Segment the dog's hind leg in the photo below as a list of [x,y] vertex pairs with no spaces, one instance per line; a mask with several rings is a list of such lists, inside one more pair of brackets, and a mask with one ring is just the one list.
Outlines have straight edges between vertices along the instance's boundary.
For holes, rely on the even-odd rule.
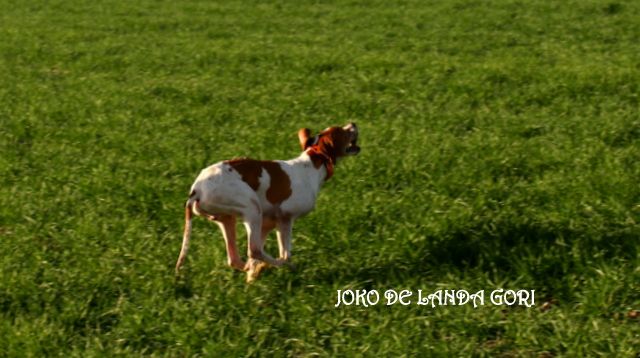
[[245,271],[245,264],[240,257],[238,252],[236,240],[236,218],[232,215],[225,215],[223,216],[216,216],[215,220],[223,234],[226,245],[227,256],[228,260],[227,261],[229,266],[240,271]]
[[247,272],[247,282],[252,282],[258,277],[260,273],[267,265],[263,260],[263,253],[262,228],[262,220],[260,215],[249,216],[245,215],[244,220],[245,220],[244,224],[247,232],[248,240],[248,257],[245,269]]
[[281,266],[284,261],[275,259],[264,251],[264,243],[262,239],[263,230],[262,223],[262,217],[259,211],[252,213],[246,213],[243,216],[248,238],[248,254],[249,258],[245,267],[247,274],[247,282],[253,282],[259,275],[260,271],[268,265],[277,266]]
[[[245,267],[245,271],[247,271],[247,282],[251,282],[257,278],[262,270],[268,266],[267,263],[259,259],[249,257],[249,258]],[[268,236],[271,231],[275,226],[275,222],[269,219],[263,218],[260,233],[260,244],[263,251],[266,240]],[[251,256],[251,246],[249,246],[249,253]]]

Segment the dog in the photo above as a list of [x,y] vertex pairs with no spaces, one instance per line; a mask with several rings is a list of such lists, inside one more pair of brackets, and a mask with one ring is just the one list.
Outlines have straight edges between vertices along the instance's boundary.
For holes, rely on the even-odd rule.
[[[302,152],[297,158],[284,161],[279,160],[269,161],[240,158],[219,162],[202,170],[192,186],[185,208],[185,224],[181,250],[176,265],[176,274],[186,259],[192,227],[192,215],[204,217],[216,223],[222,231],[226,246],[228,264],[231,268],[247,272],[247,282],[252,282],[258,277],[261,270],[267,266],[291,265],[292,226],[295,220],[307,214],[314,209],[317,196],[322,185],[333,176],[335,164],[343,157],[357,155],[361,148],[357,145],[358,129],[354,122],[346,125],[330,127],[313,136],[310,129],[304,127],[298,131],[298,137]],[[248,259],[246,263],[240,257],[236,243],[236,218],[241,219],[246,229],[248,238]],[[268,234],[276,227],[279,252],[279,258],[274,258],[264,251],[264,243]]]

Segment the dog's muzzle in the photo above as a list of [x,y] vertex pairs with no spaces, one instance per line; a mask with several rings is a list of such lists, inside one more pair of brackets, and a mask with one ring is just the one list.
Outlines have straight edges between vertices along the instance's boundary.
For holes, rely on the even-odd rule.
[[352,136],[352,140],[350,141],[349,145],[346,150],[346,153],[350,155],[355,155],[359,153],[360,152],[360,148],[357,144],[358,134],[358,129],[355,123],[349,123],[348,125],[344,127],[344,129],[349,131],[350,132]]

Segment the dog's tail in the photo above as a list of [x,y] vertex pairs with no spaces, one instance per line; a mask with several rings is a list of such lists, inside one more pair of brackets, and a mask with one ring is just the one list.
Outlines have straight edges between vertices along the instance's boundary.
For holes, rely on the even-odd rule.
[[[198,199],[196,191],[192,190],[188,200],[185,206],[185,223],[183,236],[183,240],[181,250],[175,268],[176,274],[178,273],[180,268],[183,264],[186,258],[187,252],[188,252],[190,236],[191,236],[192,222],[191,222],[195,207],[197,207]],[[196,215],[198,214],[196,210]]]

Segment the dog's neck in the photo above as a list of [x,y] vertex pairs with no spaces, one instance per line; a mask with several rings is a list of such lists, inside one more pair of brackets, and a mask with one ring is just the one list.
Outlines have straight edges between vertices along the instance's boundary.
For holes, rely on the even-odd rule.
[[[314,153],[309,153],[308,149],[304,151],[297,157],[288,161],[287,162],[295,168],[299,168],[298,170],[306,184],[308,189],[317,194],[319,190],[326,181],[333,173],[334,163],[325,158],[321,162],[319,159]],[[329,164],[325,165],[325,161]]]
[[324,167],[325,176],[323,180],[326,182],[328,180],[333,176],[335,166],[337,158],[325,152],[314,146],[306,149],[305,152],[310,158],[315,168],[319,168]]

